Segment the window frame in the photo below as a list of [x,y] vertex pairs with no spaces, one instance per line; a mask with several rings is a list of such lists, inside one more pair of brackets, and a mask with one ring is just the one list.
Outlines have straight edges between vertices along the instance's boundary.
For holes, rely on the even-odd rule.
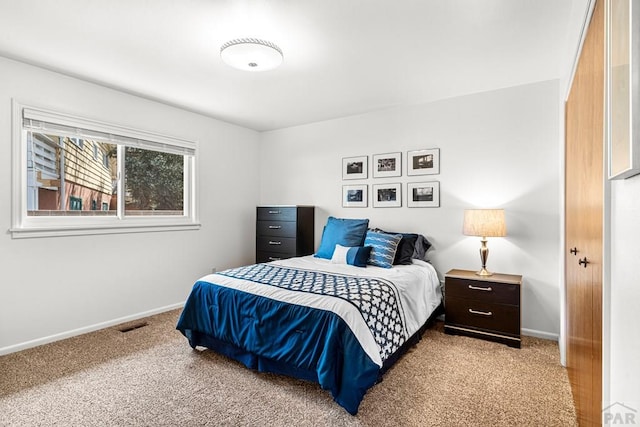
[[[9,230],[13,238],[21,238],[123,233],[187,230],[200,228],[198,215],[196,182],[197,142],[190,141],[146,131],[77,116],[23,103],[12,98],[12,225]],[[27,154],[26,131],[23,126],[23,113],[26,108],[30,114],[39,114],[65,126],[71,124],[83,129],[88,129],[143,141],[146,145],[142,149],[153,149],[154,145],[160,152],[162,147],[189,150],[188,154],[182,153],[184,160],[184,180],[183,215],[155,215],[125,216],[124,201],[119,201],[116,215],[110,216],[28,216],[27,211]],[[121,164],[118,182],[118,196],[124,198],[124,164]],[[117,144],[119,150],[123,150],[125,146],[120,143],[112,142]]]

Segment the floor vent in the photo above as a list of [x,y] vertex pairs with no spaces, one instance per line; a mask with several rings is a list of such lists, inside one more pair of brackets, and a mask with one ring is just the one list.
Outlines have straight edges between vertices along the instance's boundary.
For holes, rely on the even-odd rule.
[[129,332],[146,326],[148,325],[148,322],[142,322],[140,323],[139,323],[120,328],[119,331],[123,333]]

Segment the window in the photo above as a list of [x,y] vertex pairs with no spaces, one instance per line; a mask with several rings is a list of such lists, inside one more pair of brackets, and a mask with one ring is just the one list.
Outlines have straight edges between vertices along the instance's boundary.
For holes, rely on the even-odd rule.
[[81,139],[76,137],[74,138],[70,138],[71,142],[76,145],[79,149],[83,149],[84,147],[84,141]]
[[194,189],[196,143],[21,105],[14,101],[14,156],[13,225],[11,230],[14,237],[32,237],[71,234],[92,234],[134,231],[197,228]]
[[73,211],[81,211],[82,209],[82,199],[77,197],[71,196],[70,197],[70,201],[69,203],[70,207],[69,209]]

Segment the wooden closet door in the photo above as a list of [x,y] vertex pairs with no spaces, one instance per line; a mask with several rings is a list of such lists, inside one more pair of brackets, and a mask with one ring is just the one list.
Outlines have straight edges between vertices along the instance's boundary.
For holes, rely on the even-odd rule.
[[580,425],[601,425],[602,375],[602,280],[604,177],[603,149],[604,89],[604,0],[599,0],[596,4],[566,106],[565,233],[566,248],[565,257],[567,352],[567,367],[578,418]]

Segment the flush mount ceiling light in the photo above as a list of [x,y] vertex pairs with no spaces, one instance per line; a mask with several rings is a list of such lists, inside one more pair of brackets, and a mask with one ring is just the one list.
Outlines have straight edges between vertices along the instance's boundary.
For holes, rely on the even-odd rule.
[[276,45],[268,41],[252,38],[243,38],[229,41],[223,44],[220,49],[220,54],[223,61],[227,64],[234,68],[246,71],[264,71],[273,69],[279,66],[283,60],[283,55],[281,49]]

